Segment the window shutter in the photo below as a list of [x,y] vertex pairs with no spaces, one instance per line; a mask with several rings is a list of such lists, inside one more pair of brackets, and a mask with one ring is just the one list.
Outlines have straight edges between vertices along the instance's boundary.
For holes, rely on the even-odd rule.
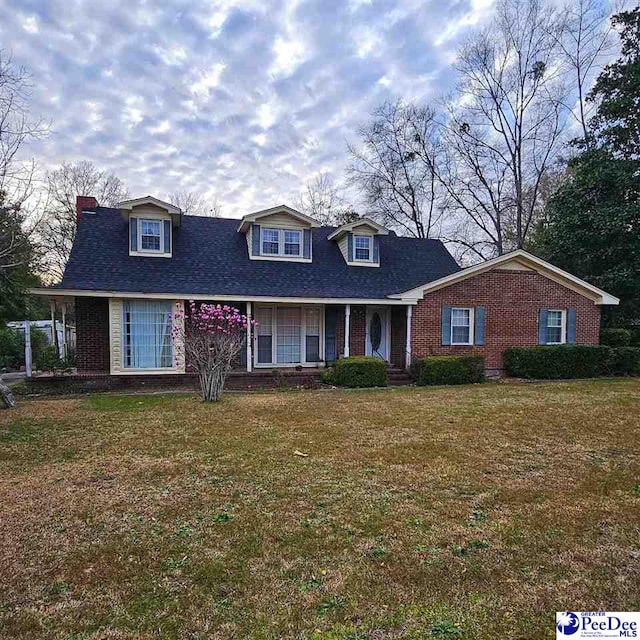
[[486,310],[484,306],[480,306],[475,308],[475,314],[474,341],[475,345],[484,345],[485,341],[485,322]]
[[303,256],[306,260],[311,258],[311,229],[304,229],[303,234]]
[[541,346],[546,344],[548,309],[539,309],[538,335],[538,341]]
[[576,309],[567,309],[567,336],[566,341],[570,344],[576,344]]
[[442,306],[442,318],[441,329],[442,345],[447,346],[451,344],[451,307],[446,305]]
[[164,253],[171,254],[172,232],[172,226],[170,220],[163,220],[164,228]]
[[352,232],[347,234],[348,242],[348,261],[353,261],[354,259],[353,244],[353,236]]
[[138,250],[137,243],[137,218],[129,218],[130,234],[130,250],[134,252]]
[[260,225],[256,224],[252,224],[252,255],[259,256],[261,252],[260,240],[261,230]]
[[379,263],[380,258],[379,257],[379,238],[377,235],[373,237],[373,262],[378,263]]

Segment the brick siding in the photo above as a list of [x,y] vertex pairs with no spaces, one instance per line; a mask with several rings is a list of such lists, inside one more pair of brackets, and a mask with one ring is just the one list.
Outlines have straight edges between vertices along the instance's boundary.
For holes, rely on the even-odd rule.
[[[350,324],[349,347],[351,356],[361,355],[365,355],[366,325],[366,307],[363,305],[351,305],[350,316]],[[336,350],[338,357],[344,357],[344,353],[345,305],[336,305],[338,312],[336,326]]]
[[[576,309],[576,342],[580,344],[595,344],[599,343],[600,323],[600,308],[587,298],[533,271],[492,270],[426,295],[414,308],[412,330],[412,358],[428,355],[453,355],[474,353],[485,356],[486,369],[501,371],[503,367],[503,351],[512,346],[534,346],[538,344],[538,309]],[[443,305],[467,307],[486,306],[485,346],[442,346],[441,341],[441,309]]]
[[404,368],[405,364],[406,338],[406,306],[391,306],[391,353],[390,358],[391,364],[397,367]]
[[109,315],[108,298],[76,297],[75,302],[76,328],[76,366],[78,371],[109,372],[110,368],[109,329]]

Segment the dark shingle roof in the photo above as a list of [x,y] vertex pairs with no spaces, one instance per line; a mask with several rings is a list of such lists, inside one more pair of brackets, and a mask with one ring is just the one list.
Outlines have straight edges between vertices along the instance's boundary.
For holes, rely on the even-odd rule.
[[313,262],[309,263],[257,260],[249,260],[246,237],[236,232],[240,220],[184,216],[180,227],[174,230],[172,258],[128,256],[128,225],[117,209],[97,208],[95,215],[85,213],[80,224],[63,280],[59,287],[67,289],[119,291],[128,292],[255,296],[348,298],[383,298],[434,280],[459,270],[458,266],[441,242],[434,240],[422,240],[389,235],[380,237],[380,268],[347,266],[335,241],[328,241],[327,236],[336,228],[323,227],[313,230]]

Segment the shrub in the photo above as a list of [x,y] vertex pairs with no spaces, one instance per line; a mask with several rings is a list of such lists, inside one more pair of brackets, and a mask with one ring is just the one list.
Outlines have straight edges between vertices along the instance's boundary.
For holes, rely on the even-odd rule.
[[485,375],[485,364],[483,356],[429,356],[413,361],[412,370],[417,384],[421,386],[430,385],[448,385],[474,383],[483,382]]
[[561,345],[557,346],[545,346],[525,348],[515,347],[506,350],[504,359],[506,371],[512,376],[524,378],[553,379],[572,378],[584,378],[608,375],[612,372],[614,357],[614,349],[608,346],[600,345]]
[[18,369],[24,361],[24,341],[22,336],[18,331],[5,327],[0,327],[0,369],[7,369],[11,370]]
[[629,375],[631,376],[640,375],[640,348],[634,347],[623,346],[613,348],[613,360],[611,368],[614,375]]
[[326,368],[321,371],[321,379],[324,384],[331,385],[335,385],[334,381],[333,370],[332,368]]
[[639,347],[640,347],[640,328],[636,327],[632,327],[634,328],[629,329],[631,336],[630,342],[630,346]]
[[601,329],[600,344],[614,347],[623,346],[630,346],[632,334],[628,329],[614,328],[609,328],[607,329]]
[[386,362],[378,358],[359,356],[339,359],[334,363],[331,373],[327,374],[332,381],[330,384],[352,388],[379,387],[387,386],[387,366]]

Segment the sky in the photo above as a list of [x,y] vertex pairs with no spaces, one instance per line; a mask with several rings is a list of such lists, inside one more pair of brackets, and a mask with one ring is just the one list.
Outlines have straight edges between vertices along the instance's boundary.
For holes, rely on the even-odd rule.
[[358,127],[384,99],[434,100],[453,87],[455,50],[462,39],[491,20],[493,0],[307,0],[272,2],[265,0],[154,0],[147,2],[108,0],[0,0],[0,46],[32,74],[31,113],[52,123],[50,135],[24,150],[46,169],[67,161],[91,160],[99,168],[114,172],[128,185],[132,198],[149,194],[163,199],[176,190],[194,191],[219,200],[223,215],[235,217],[283,203],[293,204],[308,181],[325,171],[339,184],[348,163],[347,141],[356,141]]

